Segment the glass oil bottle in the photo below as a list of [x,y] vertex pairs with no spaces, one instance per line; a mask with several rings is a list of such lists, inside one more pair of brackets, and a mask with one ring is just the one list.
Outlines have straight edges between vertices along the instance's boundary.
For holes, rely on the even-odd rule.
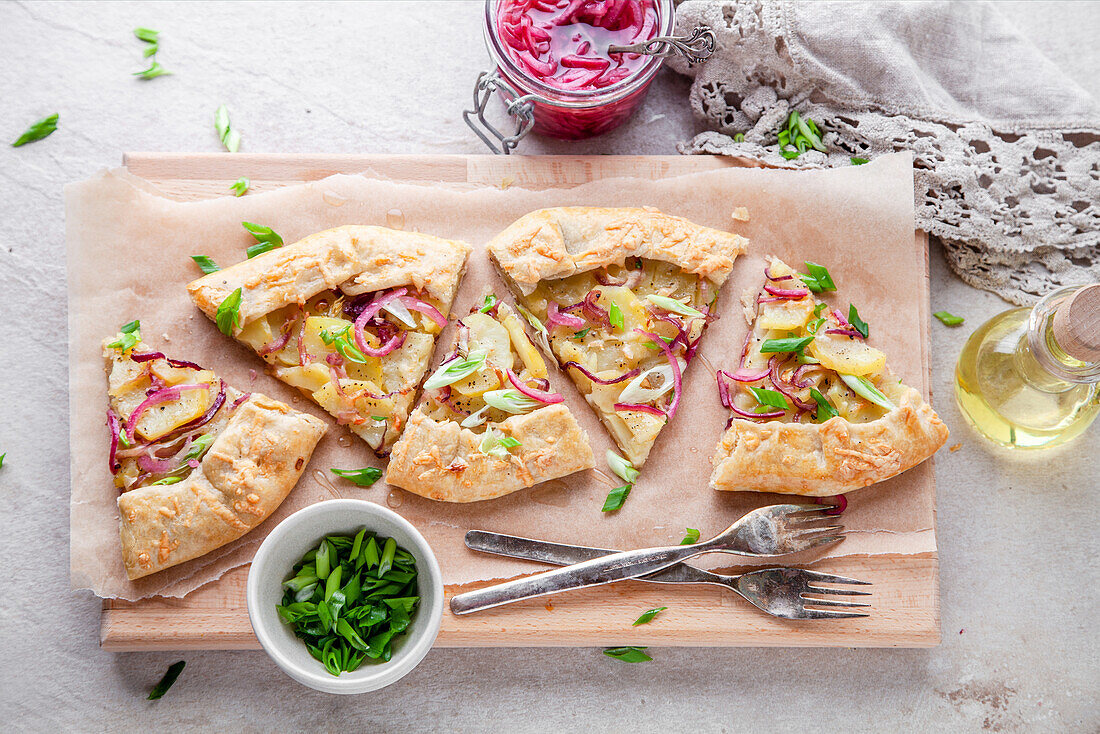
[[990,319],[973,333],[962,350],[956,368],[956,396],[962,413],[979,432],[1002,446],[1029,450],[1061,444],[1083,433],[1100,412],[1100,284],[1060,289],[1044,297],[1034,308],[1011,309]]

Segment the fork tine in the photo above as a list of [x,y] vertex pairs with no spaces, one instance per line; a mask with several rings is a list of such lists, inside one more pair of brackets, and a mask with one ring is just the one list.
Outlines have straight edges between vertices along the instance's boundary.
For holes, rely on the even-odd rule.
[[842,612],[833,610],[821,609],[802,609],[797,619],[833,619],[862,618],[869,617],[870,613],[852,612]]
[[802,542],[807,542],[806,549],[810,549],[837,542],[843,540],[845,536],[843,535],[833,535],[831,536],[821,537],[813,539],[798,539]]
[[849,601],[831,600],[823,600],[808,598],[804,593],[799,596],[804,602],[805,606],[837,607],[848,608],[870,608],[870,604]]
[[857,595],[871,596],[871,592],[860,591],[849,589],[840,589],[828,587],[823,587],[808,585],[806,593],[833,595],[858,596]]
[[833,509],[833,507],[827,505],[811,504],[803,504],[799,505],[791,505],[794,509],[789,511],[787,514],[803,513],[822,513],[829,509]]
[[813,578],[815,582],[844,584],[867,585],[872,585],[872,583],[852,578],[823,573],[818,571],[810,570],[804,570],[803,573],[808,576]]
[[834,525],[830,526],[806,528],[793,537],[797,540],[812,540],[821,536],[833,534],[844,534],[844,525]]

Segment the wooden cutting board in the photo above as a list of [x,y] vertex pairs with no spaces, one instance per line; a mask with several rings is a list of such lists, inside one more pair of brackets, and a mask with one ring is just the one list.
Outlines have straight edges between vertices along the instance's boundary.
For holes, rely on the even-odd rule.
[[[630,625],[641,611],[668,602],[667,586],[628,582],[510,605],[488,614],[457,618],[446,609],[436,645],[444,647],[646,645],[677,646],[931,647],[940,641],[937,554],[850,556],[816,562],[813,568],[873,582],[872,613],[869,618],[815,622],[782,621],[763,614],[729,590],[691,585],[677,590],[676,615],[637,628]],[[419,156],[160,154],[127,154],[123,165],[177,200],[192,200],[222,196],[239,176],[248,175],[255,192],[321,179],[333,174],[370,172],[396,181],[468,183],[487,186],[515,185],[531,189],[570,186],[602,178],[625,176],[663,178],[753,162],[702,156]],[[182,599],[153,598],[135,602],[105,599],[101,622],[101,647],[111,651],[258,648],[245,608],[246,566],[229,571],[221,579],[192,592]],[[925,295],[922,302],[922,362],[925,367],[923,392],[930,393],[928,337],[927,240],[919,231],[914,242],[926,262]],[[484,584],[446,587],[448,597]]]

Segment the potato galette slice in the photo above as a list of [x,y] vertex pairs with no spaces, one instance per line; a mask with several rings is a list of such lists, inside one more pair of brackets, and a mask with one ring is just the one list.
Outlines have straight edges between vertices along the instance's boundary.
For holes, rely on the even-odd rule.
[[867,344],[868,328],[853,308],[847,317],[817,300],[797,273],[774,257],[765,271],[766,282],[759,294],[750,294],[746,309],[750,325],[737,370],[718,372],[718,387],[723,404],[734,413],[713,457],[712,487],[719,490],[755,491],[818,496],[838,495],[886,479],[914,466],[932,455],[946,441],[948,430],[918,391],[901,383],[887,367],[885,353]]
[[488,295],[484,304],[460,321],[453,351],[425,383],[425,399],[413,413],[405,431],[392,450],[386,481],[431,499],[453,502],[472,502],[496,497],[595,466],[587,436],[557,393],[551,391],[546,364],[526,333],[523,322],[508,305]]
[[278,507],[297,482],[326,427],[324,422],[257,393],[240,393],[211,372],[192,362],[173,359],[142,344],[137,322],[131,322],[115,340],[104,340],[103,352],[107,363],[109,408],[106,417],[111,433],[109,463],[119,495],[120,535],[123,560],[130,579],[136,579],[192,559],[239,538],[266,519]]
[[748,241],[743,237],[707,228],[654,210],[571,207],[536,211],[516,221],[489,244],[490,253],[534,325],[540,329],[550,349],[607,428],[626,458],[637,468],[645,462],[658,435],[679,406],[684,370],[698,349],[705,327],[715,316],[717,293]]
[[384,456],[403,430],[418,387],[428,367],[436,339],[444,326],[470,250],[467,243],[373,226],[350,225],[327,230],[208,275],[187,286],[193,300],[223,331],[254,348],[277,378],[302,391]]

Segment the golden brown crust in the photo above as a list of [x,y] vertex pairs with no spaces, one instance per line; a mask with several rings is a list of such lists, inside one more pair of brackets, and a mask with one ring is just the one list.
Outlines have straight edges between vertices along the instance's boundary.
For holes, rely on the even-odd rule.
[[198,557],[239,538],[261,523],[278,507],[297,482],[327,426],[323,421],[255,392],[238,406],[195,470],[181,482],[169,485],[148,486],[123,493],[118,499],[122,553],[129,579],[136,579]]
[[542,482],[594,467],[594,457],[586,435],[564,404],[558,403],[521,415],[512,416],[494,427],[521,442],[521,446],[511,450],[508,460],[486,455],[478,449],[482,436],[451,421],[436,421],[426,416],[419,408],[413,412],[405,431],[393,449],[386,476],[386,482],[434,500],[453,502],[471,502],[499,497]]
[[469,244],[423,234],[365,225],[346,225],[313,234],[299,241],[202,277],[187,286],[194,303],[211,318],[215,318],[219,305],[237,288],[243,289],[239,313],[242,325],[290,304],[303,303],[316,294],[339,287],[347,294],[354,295],[397,286],[412,285],[441,302],[447,310],[453,300],[470,248]]
[[513,223],[490,242],[488,248],[491,256],[505,276],[524,294],[529,294],[540,280],[557,279],[613,264],[623,265],[626,258],[634,256],[669,262],[687,272],[706,277],[717,286],[725,282],[737,256],[745,251],[749,240],[741,236],[701,226],[681,218],[665,214],[651,208],[559,207],[531,212]]
[[865,423],[852,423],[838,416],[819,424],[769,422],[757,423],[735,418],[717,446],[712,462],[714,468],[710,483],[715,490],[769,492],[810,496],[830,496],[849,492],[890,478],[925,460],[944,444],[949,432],[934,411],[915,389],[899,384],[895,401],[897,406],[881,418]]

